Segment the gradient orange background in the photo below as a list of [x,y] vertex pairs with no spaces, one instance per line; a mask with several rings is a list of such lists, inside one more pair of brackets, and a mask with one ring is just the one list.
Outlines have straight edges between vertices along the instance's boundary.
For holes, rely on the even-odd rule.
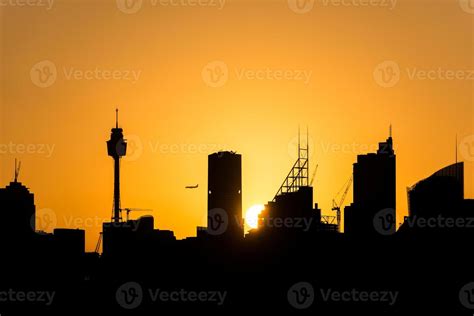
[[[464,11],[459,1],[397,1],[395,8],[324,5],[322,1],[316,1],[312,10],[300,15],[290,9],[287,1],[226,1],[224,8],[156,5],[144,0],[142,8],[134,14],[126,14],[119,10],[115,1],[55,1],[52,8],[1,6],[1,57],[0,144],[45,144],[55,149],[50,157],[39,150],[22,154],[12,149],[0,154],[0,183],[2,187],[12,180],[14,159],[18,157],[23,163],[20,179],[35,193],[38,211],[50,208],[57,218],[56,227],[86,228],[87,250],[94,250],[102,222],[111,216],[113,185],[112,159],[107,156],[105,143],[114,124],[114,108],[120,107],[120,123],[129,142],[129,157],[122,162],[122,206],[153,209],[156,228],[173,230],[179,238],[195,235],[195,227],[206,223],[207,154],[222,149],[232,149],[243,155],[243,210],[254,204],[264,204],[273,197],[294,161],[294,143],[298,127],[309,127],[312,148],[311,165],[319,164],[315,184],[315,199],[327,215],[332,215],[331,200],[351,174],[356,155],[375,150],[377,142],[386,140],[391,122],[397,158],[397,194],[398,222],[407,211],[406,188],[455,160],[455,134],[464,147],[474,133],[473,80],[410,80],[406,69],[474,70],[473,44],[474,14]],[[136,84],[126,80],[68,80],[63,70],[91,70],[96,68],[109,70],[141,72]],[[244,70],[303,70],[311,73],[310,81],[239,78],[238,73]],[[30,75],[31,67],[44,60],[50,60],[58,69],[57,79],[50,87],[42,88],[35,85]],[[387,60],[396,62],[401,70],[400,81],[390,88],[380,87],[373,75],[376,65]],[[222,61],[228,68],[228,79],[222,87],[210,87],[201,73],[212,61]],[[464,149],[458,157],[466,162],[466,197],[474,198],[474,156]],[[184,190],[185,185],[200,184],[197,190]],[[346,202],[352,202],[352,189]],[[131,213],[132,219],[143,214]]]

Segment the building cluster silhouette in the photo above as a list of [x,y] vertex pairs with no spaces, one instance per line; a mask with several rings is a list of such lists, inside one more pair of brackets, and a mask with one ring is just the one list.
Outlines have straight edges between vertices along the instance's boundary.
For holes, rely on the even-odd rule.
[[[457,290],[474,277],[468,261],[474,238],[474,200],[464,199],[464,163],[458,162],[442,169],[408,189],[409,214],[397,231],[396,226],[396,159],[391,132],[387,140],[380,143],[377,152],[358,156],[353,166],[353,203],[344,208],[344,233],[335,217],[323,215],[313,197],[313,188],[309,180],[309,152],[307,144],[299,144],[297,159],[274,198],[267,203],[259,216],[258,227],[244,235],[244,222],[242,214],[242,156],[236,152],[224,151],[210,154],[208,158],[208,227],[197,227],[196,236],[177,241],[172,231],[156,229],[153,216],[147,215],[136,219],[123,218],[120,197],[120,160],[126,153],[126,141],[117,120],[107,145],[108,155],[114,159],[114,200],[111,221],[104,223],[101,235],[102,252],[85,253],[85,230],[55,228],[53,233],[39,232],[34,222],[36,209],[33,195],[17,178],[5,188],[0,189],[0,230],[6,261],[1,274],[0,284],[11,288],[56,289],[56,302],[46,307],[36,302],[33,307],[62,312],[72,309],[86,311],[90,308],[118,311],[133,309],[138,312],[158,310],[245,310],[251,307],[266,310],[294,310],[300,307],[332,312],[373,310],[390,314],[415,310],[426,311],[448,307],[461,312],[467,311],[457,298]],[[329,287],[336,289],[390,289],[400,294],[393,305],[375,302],[325,300],[323,295],[317,299],[318,290]],[[227,300],[217,307],[209,300],[201,304],[186,300],[158,303],[146,295],[152,288],[211,291],[225,291]],[[317,289],[311,288],[316,303],[299,305],[290,298],[299,281],[317,284]],[[2,301],[0,308],[22,311],[33,306],[10,301]],[[446,256],[452,256],[451,264],[441,265],[438,260]],[[438,272],[430,277],[426,276],[428,265]],[[140,296],[140,304],[128,303]]]

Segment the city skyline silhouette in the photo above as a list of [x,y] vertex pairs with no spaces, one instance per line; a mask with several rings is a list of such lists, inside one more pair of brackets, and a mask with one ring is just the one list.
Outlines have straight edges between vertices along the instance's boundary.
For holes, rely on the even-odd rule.
[[[141,210],[120,207],[120,169],[126,166],[121,161],[127,154],[126,130],[119,128],[117,110],[115,126],[107,143],[107,154],[114,160],[113,207],[110,219],[102,223],[103,229],[94,252],[85,251],[85,230],[55,227],[51,234],[38,229],[34,195],[20,180],[21,163],[15,161],[14,180],[5,188],[0,190],[0,210],[4,216],[0,226],[1,240],[11,240],[5,249],[11,261],[2,277],[5,284],[33,287],[51,287],[59,290],[18,292],[10,289],[1,293],[6,311],[27,311],[30,303],[17,297],[35,296],[32,302],[44,304],[42,308],[53,313],[66,311],[71,303],[86,300],[81,309],[97,305],[98,310],[144,312],[182,310],[241,310],[250,307],[268,309],[314,309],[325,312],[346,310],[404,312],[427,308],[422,301],[432,298],[423,295],[421,303],[413,294],[420,287],[426,290],[427,283],[413,282],[407,285],[404,277],[394,270],[391,276],[379,280],[373,277],[358,280],[359,275],[349,270],[339,275],[319,277],[320,285],[333,282],[346,290],[321,287],[318,294],[312,281],[319,274],[307,270],[312,265],[342,269],[345,256],[352,254],[360,256],[359,263],[349,263],[363,273],[380,273],[406,259],[405,255],[393,256],[394,250],[403,251],[420,261],[430,262],[441,254],[419,255],[420,248],[427,251],[442,241],[450,243],[452,256],[463,257],[457,251],[471,242],[474,237],[474,199],[464,199],[464,162],[457,162],[439,170],[408,189],[409,213],[398,231],[396,219],[396,153],[391,126],[387,141],[379,142],[377,152],[358,155],[353,174],[345,189],[345,195],[353,183],[353,202],[334,216],[323,215],[313,196],[314,190],[309,170],[309,134],[302,138],[298,132],[297,159],[274,198],[269,200],[258,217],[258,226],[244,235],[242,204],[242,156],[234,151],[221,151],[208,155],[208,197],[207,226],[196,226],[196,235],[179,240],[171,230],[161,229],[151,214],[130,219],[130,212]],[[470,309],[474,301],[474,283],[466,283],[459,291],[459,303],[455,304],[448,300],[441,300],[437,303],[443,308]],[[14,262],[31,260],[39,255],[43,258],[41,268],[49,273],[38,275],[17,266]],[[455,289],[461,279],[442,279],[443,292]],[[245,286],[249,276],[260,280],[259,285],[251,290]],[[378,267],[364,264],[376,258],[384,264]],[[313,305],[317,295],[324,304]],[[297,276],[306,271],[305,282]],[[287,293],[286,299],[274,300]],[[342,198],[338,211],[344,206]],[[109,298],[115,291],[115,300]],[[58,266],[67,264],[62,271]],[[191,264],[196,269],[187,269]]]
[[49,0],[11,0],[0,2],[0,315],[67,315],[71,314],[164,315],[185,312],[219,314],[303,314],[322,315],[363,314],[391,315],[424,314],[472,315],[474,310],[474,274],[470,258],[474,236],[474,167],[473,44],[474,0],[253,0],[113,0],[91,1]]

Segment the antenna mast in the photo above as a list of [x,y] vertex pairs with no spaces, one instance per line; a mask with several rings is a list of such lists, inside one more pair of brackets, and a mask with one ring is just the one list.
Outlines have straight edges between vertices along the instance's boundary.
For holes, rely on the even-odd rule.
[[455,144],[455,161],[457,165],[458,162],[458,144],[457,135],[456,133]]
[[293,166],[274,197],[273,201],[275,201],[277,196],[293,192],[297,192],[299,188],[305,186],[309,186],[309,173],[308,175],[309,167],[309,142],[308,140],[309,136],[307,133],[306,145],[304,148],[301,144],[300,134],[300,130],[298,127],[298,156]]
[[16,184],[18,181],[18,179],[21,167],[21,160],[17,165],[17,159],[15,159],[14,181]]

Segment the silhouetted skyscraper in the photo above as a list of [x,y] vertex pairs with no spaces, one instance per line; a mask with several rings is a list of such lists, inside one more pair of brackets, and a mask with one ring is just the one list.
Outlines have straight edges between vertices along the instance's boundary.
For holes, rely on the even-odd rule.
[[235,239],[243,238],[242,205],[242,178],[241,155],[234,152],[225,151],[212,154],[208,156],[208,225],[207,230],[208,234],[212,235],[228,237]]
[[33,236],[36,228],[35,221],[35,217],[36,209],[34,201],[34,194],[30,192],[26,186],[16,181],[10,183],[6,188],[0,190],[0,213],[1,218],[0,223],[0,234],[7,236],[13,240],[17,241],[26,239]]
[[443,168],[424,180],[422,180],[410,188],[408,188],[408,198],[409,216],[430,217],[442,214],[446,216],[454,216],[453,212],[460,210],[460,206],[464,199],[464,162],[459,162]]
[[366,235],[374,233],[374,218],[377,213],[385,209],[393,209],[393,221],[395,221],[396,197],[396,156],[393,149],[393,142],[391,134],[386,142],[379,143],[379,147],[376,153],[371,153],[364,155],[358,155],[357,161],[353,166],[354,185],[353,186],[353,203],[349,206],[345,208],[344,225],[346,234]]

